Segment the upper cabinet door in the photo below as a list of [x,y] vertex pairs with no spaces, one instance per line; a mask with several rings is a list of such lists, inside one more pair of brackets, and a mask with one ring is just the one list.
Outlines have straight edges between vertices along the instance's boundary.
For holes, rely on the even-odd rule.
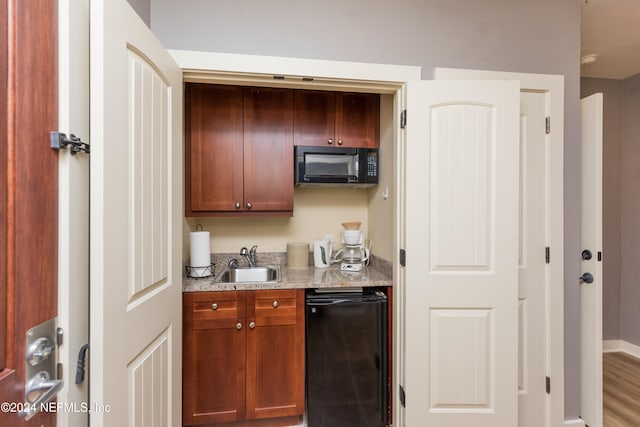
[[245,88],[244,99],[244,208],[248,211],[278,211],[293,212],[293,95],[292,90],[271,88]]
[[378,94],[348,93],[336,92],[336,102],[335,137],[337,146],[378,148],[380,144],[380,107]]
[[294,96],[294,145],[379,148],[380,130],[379,95],[375,94],[334,92],[307,90],[296,90]]
[[295,145],[310,146],[330,146],[335,145],[335,92],[308,90],[294,90],[294,137]]
[[234,211],[237,203],[243,203],[243,87],[205,84],[191,84],[187,87],[186,118],[186,166],[185,170],[186,184],[186,208],[187,214],[210,211]]

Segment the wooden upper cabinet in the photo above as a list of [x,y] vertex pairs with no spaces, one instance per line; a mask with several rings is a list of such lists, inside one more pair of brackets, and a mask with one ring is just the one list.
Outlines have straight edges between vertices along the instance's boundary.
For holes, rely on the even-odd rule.
[[202,84],[188,84],[186,92],[186,111],[185,166],[186,206],[187,216],[213,211],[233,211],[237,202],[243,200],[243,87]]
[[187,85],[186,95],[185,170],[186,216],[230,216],[263,215],[292,216],[293,208],[293,100],[292,91],[287,89],[259,88],[191,83]]
[[308,90],[294,90],[294,144],[305,146],[328,146],[335,145],[335,92],[318,91]]
[[335,92],[308,90],[294,90],[294,145],[358,147],[379,148],[380,142],[380,99],[378,94]]
[[272,88],[244,88],[244,209],[254,211],[276,211],[293,212],[293,95],[291,90]]
[[340,144],[340,140],[344,140],[344,146],[353,147],[358,147],[379,148],[380,144],[380,97],[376,94],[348,93],[336,92],[336,128],[335,132],[338,144]]

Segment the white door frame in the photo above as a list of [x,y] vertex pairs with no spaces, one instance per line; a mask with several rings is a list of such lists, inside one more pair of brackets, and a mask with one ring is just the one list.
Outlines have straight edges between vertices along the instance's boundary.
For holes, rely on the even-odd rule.
[[[393,122],[394,167],[396,171],[404,170],[402,151],[404,143],[404,136],[400,128],[400,114],[405,105],[405,82],[421,79],[421,67],[290,58],[176,50],[169,50],[184,73],[183,80],[190,82],[205,82],[212,83],[353,91],[362,91],[393,95]],[[392,368],[393,388],[393,425],[404,426],[404,414],[401,408],[398,386],[400,378],[404,378],[404,367],[402,363],[401,350],[404,346],[403,289],[398,284],[403,283],[403,269],[399,268],[398,257],[393,258],[394,265],[393,290],[393,364]],[[400,176],[396,173],[393,185],[395,196],[393,211],[394,221],[394,254],[404,247],[402,223],[399,219],[402,215],[404,185]],[[285,77],[276,81],[273,76]],[[314,81],[302,80],[311,76]]]
[[[79,408],[88,401],[88,374],[82,384],[75,384],[75,371],[79,349],[89,341],[89,155],[84,153],[73,155],[67,149],[59,152],[59,192],[58,305],[58,326],[62,328],[64,337],[60,350],[59,360],[64,366],[64,385],[57,397],[59,402]],[[89,0],[58,0],[59,84],[59,131],[68,135],[72,133],[88,143],[89,130]],[[57,411],[57,426],[82,427],[88,425],[88,413],[81,411]]]
[[550,419],[553,427],[564,425],[564,327],[557,327],[564,324],[564,263],[563,224],[564,220],[563,207],[563,185],[554,185],[564,183],[563,168],[564,126],[564,77],[559,75],[550,75],[479,70],[470,70],[443,68],[436,68],[434,74],[435,79],[500,80],[520,80],[521,92],[543,92],[548,94],[548,109],[552,122],[550,134],[550,154],[549,163],[550,167],[549,200],[551,213],[548,239],[552,261],[548,265],[549,283],[551,283],[549,299],[550,312],[548,328],[549,334],[549,372],[552,379],[552,394]]

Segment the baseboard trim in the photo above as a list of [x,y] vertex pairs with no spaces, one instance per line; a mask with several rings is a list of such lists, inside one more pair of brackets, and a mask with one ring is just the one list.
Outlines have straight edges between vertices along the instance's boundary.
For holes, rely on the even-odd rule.
[[631,355],[635,357],[640,358],[640,346],[633,344],[623,340],[604,340],[603,343],[603,353],[616,352],[623,352]]
[[565,421],[564,425],[567,426],[575,426],[586,427],[585,421],[579,418],[578,419],[566,420]]

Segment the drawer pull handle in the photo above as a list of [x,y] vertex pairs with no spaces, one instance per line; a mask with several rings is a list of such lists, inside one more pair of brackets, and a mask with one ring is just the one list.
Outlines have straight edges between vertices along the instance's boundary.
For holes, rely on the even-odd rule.
[[250,329],[254,329],[256,325],[256,323],[252,321],[249,325]]
[[218,305],[217,303],[213,303],[211,306],[211,307],[213,310],[217,310],[218,309]]
[[236,325],[236,329],[239,330],[241,330],[243,325],[241,324],[243,323],[239,322]]
[[280,305],[279,304],[277,300],[273,302],[272,306],[275,308],[276,308]]

